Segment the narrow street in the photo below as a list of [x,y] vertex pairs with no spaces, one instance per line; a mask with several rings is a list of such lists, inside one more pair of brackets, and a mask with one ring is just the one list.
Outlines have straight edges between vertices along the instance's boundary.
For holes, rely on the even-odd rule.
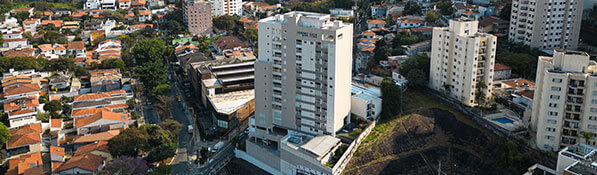
[[[178,146],[176,154],[171,164],[172,166],[172,174],[191,174],[188,165],[193,161],[189,159],[189,148],[192,146],[191,141],[192,143],[193,134],[188,133],[187,127],[192,121],[193,128],[197,128],[193,122],[193,118],[187,108],[184,100],[183,99],[180,103],[176,97],[185,95],[179,89],[180,85],[177,85],[177,81],[169,81],[170,85],[172,89],[169,95],[174,99],[172,102],[170,107],[173,118],[175,120],[182,124],[182,128],[178,134]],[[196,129],[194,129],[192,133],[196,133]],[[172,77],[176,77],[176,76],[172,74]]]

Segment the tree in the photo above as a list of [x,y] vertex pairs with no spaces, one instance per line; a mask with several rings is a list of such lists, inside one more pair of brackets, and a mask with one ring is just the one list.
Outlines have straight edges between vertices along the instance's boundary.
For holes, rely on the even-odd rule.
[[5,144],[7,140],[11,137],[11,135],[7,127],[4,123],[0,123],[0,144],[3,145]]
[[75,65],[73,60],[67,57],[61,57],[61,58],[53,60],[50,60],[48,63],[44,68],[44,70],[49,71],[64,71],[75,70]]
[[510,21],[511,13],[511,8],[512,4],[510,3],[508,4],[507,4],[503,7],[499,13],[499,17],[504,20],[509,21]]
[[382,60],[386,60],[388,56],[389,56],[388,51],[389,50],[387,44],[382,40],[375,42],[375,49],[373,50],[374,54],[373,58],[377,61]]
[[143,81],[145,86],[151,89],[156,86],[162,84],[166,84],[167,82],[167,70],[166,68],[161,61],[152,61],[142,64],[143,65],[137,67],[137,72],[141,81]]
[[436,21],[438,18],[439,20],[440,14],[438,12],[432,11],[428,11],[425,16],[425,21],[428,22],[432,23]]
[[46,111],[50,112],[51,116],[53,117],[57,117],[58,115],[57,111],[62,110],[62,104],[57,100],[51,100],[51,101],[45,104],[43,108]]
[[526,78],[533,79],[534,79],[534,75],[536,72],[537,61],[537,57],[531,55],[526,53],[514,53],[508,52],[510,53],[506,53],[498,54],[496,57],[496,62],[499,62],[511,67],[512,68],[512,72]]
[[[585,130],[585,132],[583,132],[583,137],[585,140],[585,144],[588,144],[589,140],[593,138],[594,134],[592,132]],[[0,128],[1,130],[1,125]]]
[[171,90],[171,89],[170,85],[166,84],[162,84],[155,86],[152,90],[152,94],[153,96],[162,95],[167,95]]
[[59,43],[66,44],[67,40],[63,35],[55,31],[48,31],[42,38],[42,43],[50,44]]
[[418,89],[423,88],[426,86],[426,78],[425,74],[422,70],[418,69],[412,69],[405,75],[406,80],[408,80],[408,86],[411,87]]
[[101,68],[104,69],[112,69],[116,68],[122,70],[120,71],[125,71],[126,69],[126,65],[122,59],[115,58],[112,58],[104,60],[101,63]]
[[171,134],[176,135],[179,133],[182,127],[182,124],[174,120],[170,119],[163,120],[165,121],[160,122],[160,125],[163,129],[168,130]]
[[234,22],[239,20],[236,17],[227,15],[223,15],[223,16],[214,17],[213,20],[213,26],[220,30],[226,31],[230,31],[231,29],[235,28],[236,22]]
[[140,154],[142,150],[146,150],[149,147],[148,142],[148,138],[146,134],[142,130],[135,128],[130,128],[123,131],[118,135],[112,138],[108,142],[108,146],[110,153],[113,157],[123,156],[136,157]]
[[422,14],[421,9],[421,7],[416,3],[412,1],[408,1],[405,5],[403,13],[406,15],[418,15]]
[[152,38],[154,39],[147,39],[143,40],[138,43],[133,47],[132,52],[135,56],[137,63],[141,65],[148,62],[163,61],[163,56],[167,51],[166,44],[161,40],[157,38]]
[[[147,136],[147,141],[148,145],[153,146],[174,143],[174,139],[170,132],[164,129],[157,125],[143,125],[138,129],[141,129]],[[148,148],[146,152],[154,148]]]
[[413,69],[417,69],[421,70],[424,74],[425,77],[428,77],[429,73],[430,62],[430,58],[425,56],[421,56],[419,55],[408,59],[400,66],[399,73],[404,76],[408,75],[409,72]]
[[24,20],[29,19],[29,12],[27,11],[19,11],[15,13],[14,16],[16,19],[17,17],[18,23],[22,23]]
[[0,34],[0,45],[3,45],[3,35],[1,31]]
[[401,103],[402,89],[398,86],[395,83],[391,78],[387,77],[382,81],[381,87],[382,99],[384,99],[382,102],[382,110],[381,115],[383,119],[388,119],[401,113]]
[[175,155],[176,151],[176,146],[174,143],[171,143],[167,144],[161,144],[151,151],[145,159],[150,163],[161,161],[170,157],[172,157]]
[[31,3],[30,7],[34,7],[36,11],[48,11],[54,8],[54,5],[50,3],[42,1],[38,1],[40,2],[35,2]]
[[451,1],[439,1],[437,5],[440,10],[440,12],[442,15],[451,16],[456,12],[456,10],[452,5]]
[[10,125],[9,124],[8,117],[8,113],[4,112],[0,112],[0,122],[4,124],[6,126]]
[[63,104],[62,107],[62,114],[66,116],[70,116],[72,108],[72,106],[68,104]]
[[114,20],[118,22],[123,22],[124,20],[124,15],[118,12],[114,11],[104,10],[106,11],[103,11],[99,14],[101,17],[110,19]]
[[76,77],[87,76],[89,76],[90,75],[87,69],[84,68],[80,66],[75,66],[74,70],[75,74]]
[[138,175],[147,174],[148,169],[147,162],[143,159],[134,157],[122,156],[118,157],[113,160],[106,166],[104,168],[99,174],[103,174],[110,175],[114,174],[131,175]]
[[256,42],[257,40],[258,35],[258,31],[257,29],[253,27],[249,27],[248,30],[247,28],[243,34],[243,36],[244,38],[252,43]]
[[475,86],[476,90],[475,94],[475,98],[478,104],[483,104],[485,101],[486,96],[485,91],[485,90],[487,87],[483,80],[479,80],[476,84]]

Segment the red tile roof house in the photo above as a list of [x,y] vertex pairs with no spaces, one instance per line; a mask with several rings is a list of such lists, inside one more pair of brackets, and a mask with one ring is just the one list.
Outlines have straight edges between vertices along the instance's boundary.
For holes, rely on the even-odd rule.
[[102,93],[95,93],[80,95],[74,97],[73,106],[73,111],[88,108],[92,108],[111,107],[112,109],[117,108],[122,108],[122,104],[126,104],[127,96],[126,91],[122,90],[113,91]]
[[68,42],[68,51],[73,55],[77,57],[85,57],[85,51],[86,53],[85,45],[84,41],[74,41],[72,42]]
[[6,143],[6,148],[12,157],[20,154],[38,152],[42,151],[42,142],[41,137],[42,131],[41,122],[36,124],[32,124],[23,126],[13,129],[9,131],[11,135],[10,139]]
[[27,97],[32,96],[39,97],[40,89],[39,84],[33,83],[31,84],[26,84],[8,87],[9,88],[4,88],[4,92],[3,95],[4,99],[13,99]]
[[30,175],[37,174],[43,174],[43,163],[42,156],[41,152],[37,152],[29,154],[18,156],[12,156],[17,158],[12,158],[8,160],[9,169],[7,170],[6,175],[17,175],[28,174],[26,175],[32,174]]
[[92,143],[82,146],[78,148],[77,149],[74,155],[75,156],[80,156],[88,154],[93,154],[99,156],[101,156],[107,158],[108,161],[113,159],[108,149],[107,141],[98,141],[93,143]]
[[102,132],[114,129],[126,129],[128,124],[128,119],[129,117],[127,113],[117,113],[106,111],[101,111],[91,116],[80,118],[75,118],[75,126],[77,130],[78,135],[84,135]]
[[106,158],[92,154],[85,154],[87,155],[71,157],[67,162],[62,164],[57,168],[53,170],[53,174],[95,174],[105,166],[106,162]]
[[54,162],[64,162],[65,160],[65,148],[61,147],[54,146],[50,146],[50,153],[51,161]]
[[85,135],[79,135],[74,138],[73,142],[72,142],[75,149],[75,150],[79,148],[88,144],[97,142],[102,141],[107,141],[117,135],[120,134],[120,130],[114,129],[116,130],[111,130],[103,132],[93,134]]
[[14,99],[5,101],[4,106],[4,112],[8,112],[8,117],[10,128],[14,128],[34,123],[40,123],[36,118],[37,113],[39,104],[37,97],[33,96],[31,97],[27,97],[19,99]]
[[511,77],[511,73],[512,69],[510,67],[500,63],[495,63],[494,66],[494,75],[493,80],[503,80],[508,79]]
[[368,29],[373,29],[385,27],[386,23],[386,22],[382,20],[374,19],[375,20],[371,20],[367,21],[368,27]]

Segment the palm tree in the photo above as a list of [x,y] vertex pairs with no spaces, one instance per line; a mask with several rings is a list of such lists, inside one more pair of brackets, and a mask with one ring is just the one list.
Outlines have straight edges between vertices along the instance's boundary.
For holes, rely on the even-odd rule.
[[583,134],[583,136],[585,139],[585,143],[589,144],[588,143],[588,142],[591,138],[592,140],[593,134],[594,133],[587,131],[586,130]]

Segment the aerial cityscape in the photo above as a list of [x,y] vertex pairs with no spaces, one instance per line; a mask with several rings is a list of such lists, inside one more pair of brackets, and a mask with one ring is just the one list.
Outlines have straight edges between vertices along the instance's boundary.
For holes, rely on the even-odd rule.
[[597,0],[0,0],[0,174],[13,175],[167,175],[341,175],[452,174],[597,175]]

